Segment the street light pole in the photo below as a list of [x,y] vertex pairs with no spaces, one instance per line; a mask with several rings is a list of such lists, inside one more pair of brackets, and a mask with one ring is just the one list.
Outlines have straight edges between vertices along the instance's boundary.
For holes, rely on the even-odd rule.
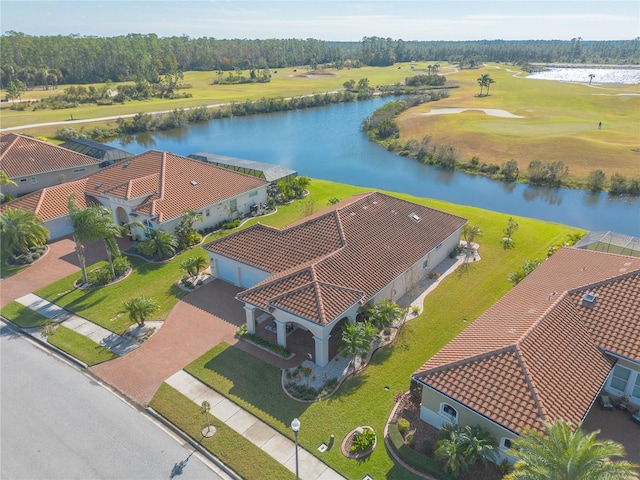
[[294,418],[291,423],[291,427],[294,433],[295,437],[295,456],[296,476],[296,480],[299,480],[298,456],[298,433],[300,429],[301,425],[300,421],[296,418]]

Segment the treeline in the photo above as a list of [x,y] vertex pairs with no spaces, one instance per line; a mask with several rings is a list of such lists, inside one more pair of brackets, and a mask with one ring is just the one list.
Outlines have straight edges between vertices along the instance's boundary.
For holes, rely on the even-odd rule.
[[105,141],[112,138],[149,132],[161,131],[184,127],[190,124],[206,122],[213,119],[229,118],[235,116],[242,116],[310,108],[334,104],[351,102],[371,98],[373,89],[358,93],[342,91],[312,95],[308,95],[289,98],[263,98],[259,100],[249,100],[242,102],[235,102],[215,108],[208,108],[204,106],[188,109],[177,109],[169,113],[156,115],[145,113],[139,113],[130,119],[118,118],[116,127],[110,128],[94,128],[86,130],[83,126],[79,131],[72,127],[67,127],[57,130],[56,139],[65,140],[76,138],[87,138],[97,141]]
[[[525,171],[521,171],[517,161],[513,159],[501,164],[481,162],[476,155],[467,161],[459,157],[454,144],[440,144],[433,142],[430,136],[423,137],[420,141],[412,139],[405,142],[399,141],[400,131],[396,121],[398,115],[412,106],[422,103],[439,99],[438,95],[448,96],[446,89],[432,92],[432,98],[422,96],[410,97],[406,100],[392,101],[377,109],[362,122],[362,128],[369,138],[399,155],[415,159],[419,162],[450,170],[456,170],[479,175],[507,182],[520,182],[534,185],[554,187],[576,187],[569,182],[569,168],[561,161],[552,161],[532,160]],[[640,196],[640,177],[628,178],[618,173],[613,173],[608,181],[604,172],[595,169],[579,187],[594,192],[608,190],[610,194]]]
[[158,76],[177,71],[207,71],[260,70],[303,65],[341,68],[356,68],[361,65],[386,66],[399,62],[440,60],[458,64],[464,68],[474,67],[486,61],[520,64],[561,62],[568,63],[640,64],[640,39],[613,41],[582,41],[580,37],[567,41],[554,40],[550,41],[407,41],[376,37],[365,37],[359,42],[331,42],[312,39],[222,40],[207,37],[193,38],[186,36],[161,38],[154,34],[132,34],[114,37],[101,37],[69,35],[47,36],[32,36],[12,31],[0,36],[0,83],[4,88],[11,80],[20,80],[30,89],[38,87],[51,88],[63,83],[68,84],[132,81],[141,78],[156,84]]

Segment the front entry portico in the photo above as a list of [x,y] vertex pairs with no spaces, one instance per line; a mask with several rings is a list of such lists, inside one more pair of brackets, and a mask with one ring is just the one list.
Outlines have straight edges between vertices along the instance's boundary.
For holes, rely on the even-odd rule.
[[332,345],[331,339],[333,330],[340,325],[344,324],[344,321],[355,321],[355,315],[357,311],[357,304],[352,308],[353,312],[349,312],[327,325],[323,325],[298,317],[286,312],[276,309],[268,313],[252,305],[246,304],[244,305],[248,333],[255,334],[259,331],[258,325],[266,321],[272,321],[275,325],[275,332],[277,344],[283,347],[287,348],[287,338],[291,331],[291,327],[294,326],[309,333],[314,343],[313,356],[311,352],[306,352],[314,361],[318,366],[326,366],[329,362],[331,358]]

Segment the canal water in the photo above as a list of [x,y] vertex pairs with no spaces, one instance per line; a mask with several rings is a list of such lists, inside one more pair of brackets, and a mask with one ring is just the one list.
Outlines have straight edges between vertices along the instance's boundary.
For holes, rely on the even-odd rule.
[[463,205],[468,205],[518,216],[530,217],[574,226],[594,231],[608,230],[640,237],[640,200],[626,197],[612,197],[605,193],[593,194],[584,191],[561,188],[538,187],[494,181],[483,177],[444,170],[393,154],[368,139],[360,129],[361,121],[389,99],[379,99],[290,112],[224,119],[151,135],[141,135],[130,141],[116,140],[108,144],[136,154],[152,149],[171,152],[185,156],[198,151],[283,165],[314,178],[437,199]]

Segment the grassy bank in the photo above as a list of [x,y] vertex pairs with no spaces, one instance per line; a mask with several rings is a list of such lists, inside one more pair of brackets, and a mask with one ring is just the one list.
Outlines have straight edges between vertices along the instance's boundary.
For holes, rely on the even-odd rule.
[[[601,169],[609,176],[616,172],[629,177],[638,177],[639,144],[638,127],[640,123],[640,91],[638,85],[589,85],[541,80],[527,80],[524,72],[517,76],[518,67],[491,64],[484,68],[461,71],[449,77],[457,82],[461,88],[451,91],[450,97],[433,104],[421,105],[403,113],[398,120],[403,143],[410,139],[421,140],[427,133],[435,143],[453,145],[462,160],[467,161],[476,155],[483,162],[501,165],[511,159],[517,160],[521,170],[525,170],[531,160],[541,160],[545,162],[561,161],[569,167],[569,175],[575,179],[584,179],[592,170]],[[506,118],[488,115],[477,110],[447,115],[423,115],[432,109],[445,107],[501,109],[524,118]],[[479,89],[477,78],[486,72],[497,82],[491,86],[490,96],[478,97]],[[598,130],[599,121],[604,125]]]

